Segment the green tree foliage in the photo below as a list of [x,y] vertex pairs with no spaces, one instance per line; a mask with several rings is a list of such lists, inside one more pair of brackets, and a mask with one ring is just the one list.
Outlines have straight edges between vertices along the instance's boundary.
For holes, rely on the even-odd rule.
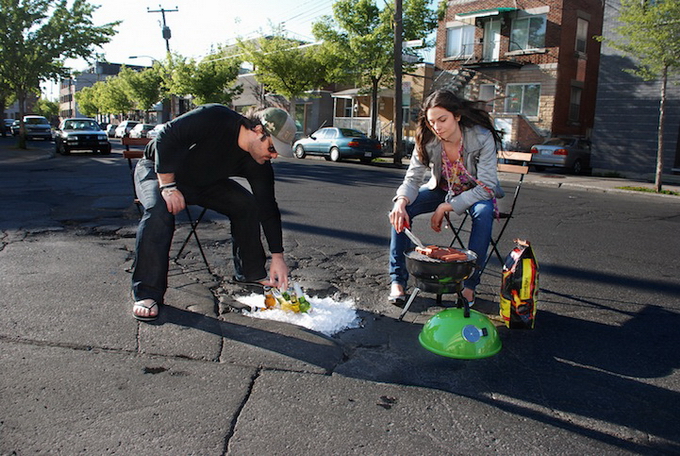
[[130,91],[127,82],[123,79],[116,76],[108,76],[106,80],[95,83],[92,87],[96,92],[96,96],[99,101],[99,108],[101,113],[116,114],[121,114],[125,117],[135,107],[135,103],[129,95]]
[[78,105],[78,110],[88,117],[93,117],[102,112],[100,108],[100,100],[97,94],[97,90],[95,85],[89,87],[85,87],[75,93],[75,99]]
[[[392,82],[394,74],[394,3],[390,0],[381,11],[373,0],[338,0],[333,6],[333,17],[325,17],[313,24],[313,33],[316,39],[323,41],[318,52],[319,58],[329,69],[327,74],[332,82],[350,82],[360,86],[369,87],[372,99],[372,106],[377,106],[378,93],[381,87]],[[424,39],[437,25],[437,13],[429,8],[430,0],[405,0],[403,6],[404,40]],[[375,137],[377,121],[377,109],[371,109],[371,133]]]
[[59,106],[57,102],[51,101],[40,97],[33,107],[33,112],[38,115],[41,115],[48,119],[52,121],[58,117],[59,113]]
[[619,19],[620,25],[614,29],[618,37],[604,40],[610,45],[635,57],[638,64],[634,73],[648,81],[655,80],[660,80],[660,109],[658,127],[656,177],[655,182],[655,190],[659,193],[662,189],[663,158],[664,138],[663,134],[666,114],[666,89],[669,75],[680,73],[680,2],[676,0],[622,0]]
[[302,96],[308,91],[320,88],[327,83],[326,68],[319,60],[315,49],[299,41],[287,38],[282,30],[276,28],[273,35],[267,36],[254,41],[239,41],[238,46],[245,55],[245,59],[253,64],[256,80],[269,91],[286,97],[291,103],[290,111],[294,112],[294,102],[295,98]]
[[242,86],[233,86],[238,77],[241,60],[234,58],[228,58],[212,55],[197,63],[194,59],[178,61],[172,74],[173,86],[178,95],[193,95],[195,103],[199,105],[209,103],[230,104],[233,98],[243,92]]
[[146,112],[161,100],[162,95],[161,90],[162,74],[157,63],[155,63],[154,67],[140,71],[136,71],[128,67],[123,66],[117,76],[121,81],[121,85],[127,93],[128,98],[133,102],[137,109]]
[[[38,90],[41,81],[54,80],[68,76],[68,69],[64,63],[66,59],[89,58],[96,48],[110,41],[111,37],[116,33],[114,29],[119,23],[115,22],[99,26],[93,25],[91,17],[96,8],[85,0],[0,0],[0,55],[0,79],[5,80],[17,97],[21,118],[25,113],[25,105],[27,94]],[[22,133],[19,145],[25,149],[25,139]]]

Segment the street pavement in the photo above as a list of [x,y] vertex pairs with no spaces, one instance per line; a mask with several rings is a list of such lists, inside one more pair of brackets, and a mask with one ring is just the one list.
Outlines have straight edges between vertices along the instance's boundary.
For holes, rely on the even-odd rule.
[[[574,363],[559,353],[532,360],[531,331],[511,333],[517,343],[491,358],[464,361],[441,357],[422,349],[416,340],[428,313],[414,314],[398,322],[399,309],[358,310],[362,326],[330,337],[293,325],[245,317],[234,309],[232,296],[249,291],[223,279],[229,263],[210,255],[213,273],[207,271],[195,250],[171,265],[167,303],[156,323],[139,323],[130,316],[129,272],[134,244],[135,210],[120,197],[105,207],[125,212],[127,220],[91,226],[96,236],[79,236],[47,226],[13,231],[8,220],[1,221],[0,282],[2,317],[0,327],[0,455],[71,454],[247,455],[254,454],[574,454],[680,454],[680,391],[674,361],[638,370],[617,369],[616,360],[601,363],[613,371]],[[651,184],[618,179],[530,173],[525,184],[606,192],[622,192],[615,187]],[[0,166],[5,167],[55,158],[46,149],[22,151],[0,147]],[[678,313],[655,310],[660,334],[677,331]],[[329,279],[322,264],[304,285],[309,291],[322,290]],[[497,302],[488,301],[479,308],[495,322],[503,339],[511,336],[496,318]],[[215,223],[201,226],[201,237],[219,239]],[[646,194],[678,205],[680,197]],[[574,325],[585,340],[589,340],[590,329]],[[672,377],[671,388],[658,382],[660,377]],[[584,343],[579,348],[585,354],[593,347]],[[182,237],[178,228],[173,252]],[[676,185],[664,185],[666,189],[680,191]],[[92,223],[84,218],[74,224]]]

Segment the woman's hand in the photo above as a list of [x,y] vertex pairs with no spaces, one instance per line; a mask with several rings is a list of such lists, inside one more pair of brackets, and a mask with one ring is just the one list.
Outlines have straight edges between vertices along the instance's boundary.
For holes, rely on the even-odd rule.
[[437,208],[431,218],[431,228],[436,232],[440,232],[443,221],[445,214],[453,210],[452,206],[448,203],[441,203]]
[[410,220],[405,208],[407,204],[407,200],[402,197],[395,202],[392,210],[389,214],[389,219],[391,224],[397,233],[401,233],[404,228],[410,228]]
[[176,188],[169,190],[162,190],[161,193],[164,200],[165,200],[168,211],[174,215],[176,215],[180,212],[186,207],[186,203],[183,194]]

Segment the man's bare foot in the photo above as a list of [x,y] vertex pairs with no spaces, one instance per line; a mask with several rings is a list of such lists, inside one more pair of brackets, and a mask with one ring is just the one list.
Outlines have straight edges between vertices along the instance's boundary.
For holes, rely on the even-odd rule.
[[143,299],[145,300],[136,301],[133,306],[133,317],[141,321],[150,321],[154,320],[158,317],[159,311],[159,307],[157,303],[152,299]]

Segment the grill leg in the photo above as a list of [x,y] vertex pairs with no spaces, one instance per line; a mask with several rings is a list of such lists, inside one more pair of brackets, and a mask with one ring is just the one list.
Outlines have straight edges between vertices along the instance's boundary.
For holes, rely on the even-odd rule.
[[412,303],[420,291],[420,289],[419,288],[415,288],[413,292],[410,296],[399,317],[398,320],[401,321],[407,312]]

